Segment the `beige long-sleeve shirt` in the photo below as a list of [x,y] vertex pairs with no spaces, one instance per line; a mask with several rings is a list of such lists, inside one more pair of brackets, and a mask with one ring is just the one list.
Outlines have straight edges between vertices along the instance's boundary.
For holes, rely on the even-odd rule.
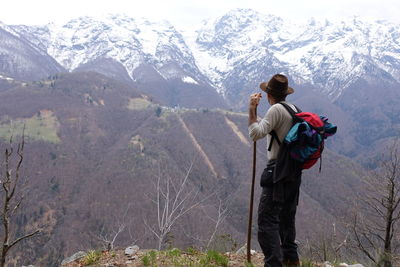
[[[292,118],[290,114],[283,105],[279,104],[273,104],[269,109],[264,117],[260,120],[251,124],[248,128],[249,132],[249,136],[255,141],[264,137],[267,136],[267,148],[271,140],[271,136],[269,133],[274,129],[278,137],[281,142],[283,141],[286,135],[292,126]],[[279,143],[275,140],[272,145],[271,151],[267,151],[267,155],[269,160],[278,158],[277,157],[279,149]],[[295,112],[296,110],[294,105],[288,102],[282,101],[291,107]]]

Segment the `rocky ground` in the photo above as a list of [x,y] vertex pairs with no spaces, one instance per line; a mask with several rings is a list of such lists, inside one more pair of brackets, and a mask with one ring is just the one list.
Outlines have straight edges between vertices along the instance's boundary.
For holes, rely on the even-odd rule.
[[[248,264],[246,259],[245,246],[236,252],[219,253],[214,251],[202,252],[190,248],[186,251],[182,251],[178,249],[172,249],[163,251],[151,250],[141,250],[136,245],[123,250],[99,251],[79,252],[68,258],[63,261],[62,267],[80,267],[84,266],[119,267],[140,267],[144,266],[157,267],[167,267],[171,266],[176,267],[215,267],[219,266],[230,267],[251,267],[249,266],[259,267],[263,266],[263,253],[252,251],[252,264]],[[334,265],[328,262],[322,263],[316,263],[308,261],[303,261],[300,267],[365,267],[360,264],[349,265],[345,263]]]
[[[92,252],[88,252],[85,257],[83,253],[79,258],[71,261],[62,265],[62,267],[100,266],[115,267],[130,267],[149,266],[153,267],[158,266],[227,266],[237,267],[242,266],[246,266],[246,255],[242,254],[232,253],[214,254],[210,256],[205,253],[195,251],[183,252],[185,251],[173,250],[159,252],[152,250],[139,250],[132,254],[127,254],[125,250],[114,250],[116,251],[104,252],[96,252],[99,258],[92,263],[85,262]],[[255,252],[252,256],[252,260],[253,266],[263,266],[263,257],[262,253]],[[67,258],[64,262],[68,262]]]

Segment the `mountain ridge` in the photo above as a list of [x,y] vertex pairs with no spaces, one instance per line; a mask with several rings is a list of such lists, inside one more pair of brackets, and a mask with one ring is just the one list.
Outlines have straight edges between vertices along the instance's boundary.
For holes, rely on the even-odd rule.
[[[276,67],[275,72],[285,72],[298,84],[309,83],[318,88],[333,101],[356,79],[370,74],[371,68],[376,69],[378,78],[384,78],[386,82],[400,83],[400,58],[399,25],[390,22],[378,21],[373,22],[356,17],[341,21],[334,21],[310,19],[308,22],[294,23],[275,16],[263,14],[250,9],[235,9],[218,18],[210,20],[201,27],[189,33],[180,33],[168,21],[152,22],[145,19],[130,18],[122,15],[110,15],[103,20],[86,17],[74,19],[62,26],[8,26],[54,57],[65,68],[71,71],[83,64],[104,56],[114,59],[124,65],[132,79],[136,80],[132,72],[142,63],[153,64],[164,78],[182,77],[182,71],[198,82],[203,82],[214,87],[222,96],[226,95],[227,89],[233,83],[248,85],[257,77],[257,73],[263,73],[263,61]],[[243,72],[240,65],[261,65],[252,73],[244,72],[250,74],[249,81],[240,82],[238,78],[231,77],[233,73]],[[178,62],[179,68],[162,67],[169,62]]]

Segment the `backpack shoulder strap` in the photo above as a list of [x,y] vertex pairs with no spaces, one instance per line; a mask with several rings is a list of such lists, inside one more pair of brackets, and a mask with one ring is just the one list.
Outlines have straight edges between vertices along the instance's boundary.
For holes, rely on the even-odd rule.
[[279,103],[285,107],[285,108],[290,114],[293,120],[293,125],[298,122],[302,122],[304,120],[297,116],[296,115],[296,114],[302,112],[298,107],[294,105],[295,109],[296,107],[297,112],[296,112],[288,105],[285,103],[281,102]]
[[[294,105],[297,111],[296,113],[290,106],[289,107],[286,103],[280,102],[279,104],[283,105],[286,109],[291,115],[293,119],[294,122],[300,120],[294,115],[297,113],[301,112],[301,111],[298,107]],[[268,151],[271,151],[272,145],[275,140],[277,141],[279,146],[281,145],[281,141],[280,141],[278,136],[274,129],[269,134],[271,135],[271,139],[268,147]]]
[[281,145],[281,141],[280,141],[278,136],[275,130],[272,130],[269,134],[271,135],[271,139],[268,147],[268,151],[271,151],[272,145],[274,140],[276,140],[277,141],[279,146]]
[[295,117],[295,114],[298,113],[302,112],[295,104],[294,107],[295,107],[297,111],[296,112],[287,104],[283,102],[278,103],[282,105],[283,105],[288,112],[293,116],[291,117]]

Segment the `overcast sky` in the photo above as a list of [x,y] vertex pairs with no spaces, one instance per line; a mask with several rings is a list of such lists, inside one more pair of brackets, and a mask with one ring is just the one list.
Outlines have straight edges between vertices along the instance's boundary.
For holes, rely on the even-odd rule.
[[299,21],[313,17],[332,18],[341,18],[355,16],[365,17],[375,19],[385,19],[400,24],[400,0],[279,0],[273,1],[261,0],[112,0],[108,1],[102,0],[3,0],[0,9],[0,21],[7,24],[44,24],[50,22],[62,23],[73,17],[84,16],[101,16],[108,13],[123,13],[133,17],[145,17],[151,20],[168,20],[177,27],[186,27],[199,23],[203,20],[220,16],[232,9],[239,8],[252,8],[262,13],[278,15],[284,18],[290,17]]

